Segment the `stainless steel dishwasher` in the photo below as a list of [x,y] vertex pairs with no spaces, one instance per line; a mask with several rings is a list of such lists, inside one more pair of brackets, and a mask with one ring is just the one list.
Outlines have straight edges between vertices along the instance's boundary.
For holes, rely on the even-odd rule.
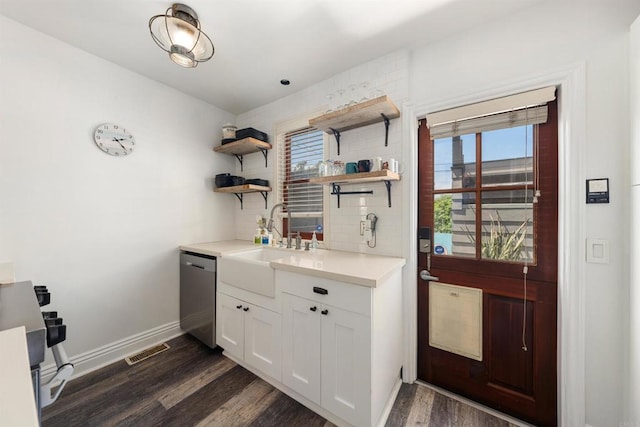
[[192,335],[211,348],[216,348],[215,330],[216,282],[216,257],[186,252],[180,252],[180,325],[182,329]]

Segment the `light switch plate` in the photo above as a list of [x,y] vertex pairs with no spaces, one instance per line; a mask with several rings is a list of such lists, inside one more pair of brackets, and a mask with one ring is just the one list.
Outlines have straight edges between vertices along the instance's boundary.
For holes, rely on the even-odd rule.
[[610,262],[609,249],[609,241],[604,239],[600,239],[586,238],[586,261],[589,263],[598,263],[607,264]]

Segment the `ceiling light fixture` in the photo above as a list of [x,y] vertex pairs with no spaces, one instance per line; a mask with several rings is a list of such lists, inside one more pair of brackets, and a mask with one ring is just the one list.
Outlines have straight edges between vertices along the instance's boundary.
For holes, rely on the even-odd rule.
[[172,61],[181,66],[194,69],[200,62],[208,61],[214,54],[214,48],[210,39],[200,28],[200,23],[194,10],[183,4],[177,3],[168,8],[164,15],[153,16],[149,21],[149,28],[152,36],[157,45],[169,54]]

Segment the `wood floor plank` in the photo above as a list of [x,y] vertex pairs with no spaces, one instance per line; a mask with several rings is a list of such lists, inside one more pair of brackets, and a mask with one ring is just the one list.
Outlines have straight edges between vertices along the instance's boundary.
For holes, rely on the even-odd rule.
[[170,409],[184,399],[219,377],[237,365],[236,363],[227,358],[223,358],[220,362],[208,368],[203,372],[196,375],[173,388],[168,392],[159,397],[158,401],[162,404],[165,409]]
[[[414,399],[405,423],[406,426],[427,426],[431,425],[435,427],[441,427],[439,424],[430,424],[432,408],[434,396],[434,391],[425,387],[414,385],[416,389]],[[403,384],[404,387],[407,384]]]
[[[221,349],[209,349],[187,334],[169,341],[170,349],[132,366],[120,361],[69,382],[56,403],[43,409],[43,427],[130,426],[164,426],[172,427],[201,426],[253,426],[260,427],[285,426],[336,427],[331,423],[224,356]],[[392,427],[426,426],[516,427],[509,423],[422,385],[403,383],[386,425]]]
[[386,427],[391,427],[404,426],[406,423],[412,406],[413,406],[418,386],[417,384],[403,384],[400,389],[392,409],[386,423]]
[[300,427],[322,427],[326,425],[327,421],[322,417],[296,401],[281,393],[280,393],[275,402],[257,416],[248,426],[255,427],[268,427],[277,426]]
[[180,402],[170,409],[166,411],[161,420],[157,420],[160,425],[187,425],[191,426],[196,424],[207,417],[213,411],[214,411],[234,396],[240,393],[253,381],[257,378],[254,374],[239,366],[235,366],[226,373],[222,375],[214,382],[208,384]]
[[196,425],[199,427],[212,426],[216,425],[230,427],[237,427],[249,425],[253,421],[278,398],[281,393],[271,385],[259,379],[256,379],[239,394],[230,399],[224,404],[213,412],[206,418]]

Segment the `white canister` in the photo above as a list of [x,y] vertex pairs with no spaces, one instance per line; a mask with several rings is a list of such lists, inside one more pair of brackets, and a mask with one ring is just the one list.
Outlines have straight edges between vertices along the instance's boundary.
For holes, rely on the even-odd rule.
[[382,169],[382,158],[380,157],[375,157],[371,159],[371,167],[370,171],[381,171]]
[[403,171],[403,167],[402,163],[395,159],[391,158],[388,162],[389,168],[390,171],[396,173],[401,174]]
[[225,139],[234,139],[236,138],[236,134],[237,126],[236,126],[232,124],[228,123],[222,126],[222,138]]

